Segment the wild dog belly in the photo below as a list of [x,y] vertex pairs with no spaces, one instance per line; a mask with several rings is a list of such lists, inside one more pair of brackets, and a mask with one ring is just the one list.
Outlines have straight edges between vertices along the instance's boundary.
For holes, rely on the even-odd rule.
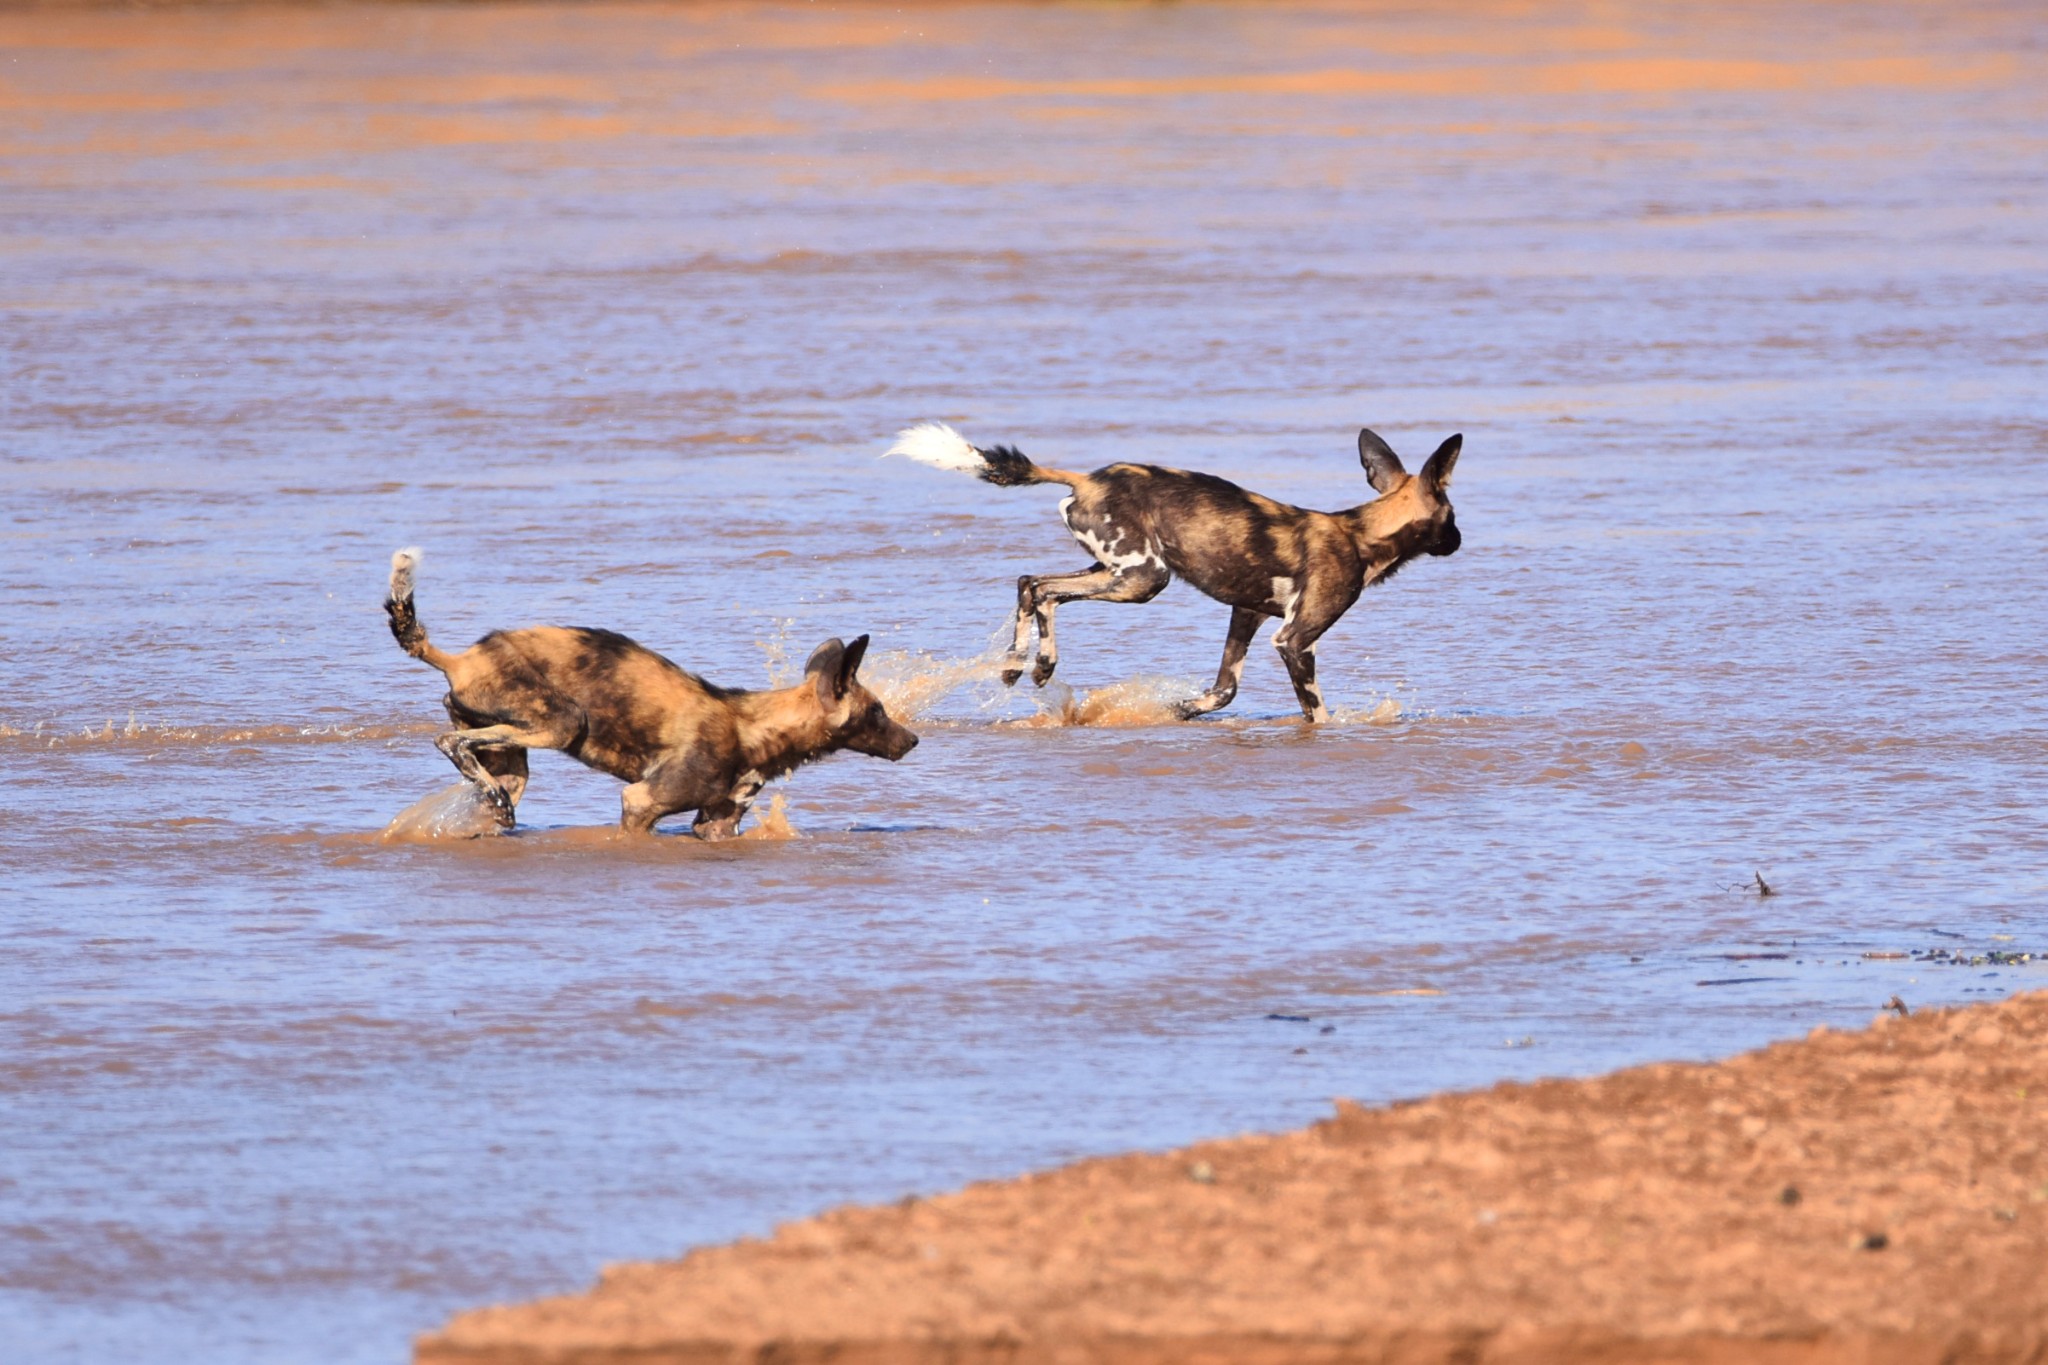
[[652,736],[613,724],[593,721],[578,742],[564,751],[586,765],[630,783],[638,781],[658,762],[665,750]]
[[1279,572],[1269,563],[1246,561],[1224,564],[1211,560],[1194,560],[1185,569],[1170,556],[1168,566],[1203,594],[1222,603],[1276,617],[1284,615],[1289,601],[1297,591],[1295,575]]

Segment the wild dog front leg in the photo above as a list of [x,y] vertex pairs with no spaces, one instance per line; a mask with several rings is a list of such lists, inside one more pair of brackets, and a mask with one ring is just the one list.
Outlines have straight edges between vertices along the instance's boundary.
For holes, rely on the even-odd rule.
[[685,752],[664,759],[649,769],[643,779],[626,787],[622,793],[621,829],[632,834],[651,834],[657,821],[685,810],[708,811],[717,805],[732,788],[728,768],[723,776],[714,762]]
[[[448,732],[435,739],[436,747],[452,762],[462,776],[477,786],[491,806],[501,827],[510,828],[515,820],[514,809],[517,797],[524,787],[524,758],[517,763],[517,780],[512,786],[500,781],[492,768],[516,766],[504,762],[500,756],[506,748],[522,750],[534,748],[554,749],[564,747],[574,737],[551,728],[524,728],[510,723]],[[492,760],[488,767],[479,752],[491,753]]]
[[1276,636],[1276,645],[1287,668],[1305,719],[1313,725],[1329,721],[1329,714],[1315,676],[1316,662],[1313,643],[1303,646],[1280,644]]
[[1228,636],[1215,684],[1200,696],[1177,703],[1173,709],[1180,719],[1188,719],[1220,709],[1230,703],[1236,695],[1249,646],[1266,618],[1262,612],[1236,606],[1232,613]]
[[1273,642],[1286,665],[1305,718],[1312,724],[1326,723],[1330,717],[1317,681],[1315,650],[1320,637],[1356,602],[1358,587],[1311,581],[1310,588],[1292,603]]
[[718,841],[736,836],[741,822],[765,785],[765,780],[760,773],[751,771],[741,776],[725,800],[701,808],[693,825],[693,831],[705,841]]
[[629,785],[621,792],[621,829],[630,834],[651,834],[659,819],[690,807],[663,801],[652,783],[644,780]]
[[1332,604],[1323,604],[1325,609],[1311,614],[1299,606],[1286,617],[1273,642],[1287,668],[1305,718],[1314,725],[1329,721],[1329,714],[1316,678],[1316,646],[1321,636],[1349,605],[1348,600]]

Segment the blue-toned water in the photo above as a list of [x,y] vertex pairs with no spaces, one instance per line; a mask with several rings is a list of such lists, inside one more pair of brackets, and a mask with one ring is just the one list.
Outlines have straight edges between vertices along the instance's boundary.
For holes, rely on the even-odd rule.
[[[601,1264],[764,1229],[779,1218],[1118,1149],[1309,1121],[1330,1102],[1728,1052],[1816,1025],[2048,984],[2045,969],[1863,955],[2048,950],[2048,602],[2048,269],[2043,17],[2025,5],[1658,6],[1447,13],[1346,7],[354,8],[0,13],[0,1251],[0,1325],[12,1360],[387,1363],[454,1308],[587,1284]],[[443,683],[392,646],[378,607],[391,548],[425,545],[419,611],[440,643],[531,620],[619,628],[723,683],[765,686],[828,635],[874,634],[869,678],[925,738],[900,766],[847,755],[794,775],[762,839],[617,841],[615,781],[542,754],[513,838],[393,844],[378,831],[453,775],[432,747]],[[1180,586],[1148,606],[1068,606],[1057,685],[1008,693],[990,675],[1018,575],[1082,567],[1046,489],[1000,490],[878,455],[900,425],[930,417],[1067,468],[1143,459],[1206,469],[1312,507],[1364,501],[1355,429],[1370,423],[1412,460],[1464,432],[1454,496],[1465,548],[1371,592],[1323,642],[1320,676],[1341,723],[1308,732],[1263,640],[1234,707],[1202,724],[1158,724],[1158,703],[1207,685],[1229,613]]]

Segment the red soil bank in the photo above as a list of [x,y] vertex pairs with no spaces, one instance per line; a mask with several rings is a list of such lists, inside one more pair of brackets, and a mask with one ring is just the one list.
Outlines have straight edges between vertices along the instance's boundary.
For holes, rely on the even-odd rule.
[[1337,1117],[1295,1133],[1209,1142],[1171,1154],[1114,1157],[890,1207],[847,1207],[779,1229],[771,1238],[696,1251],[673,1263],[614,1266],[590,1294],[469,1312],[418,1344],[420,1365],[981,1362],[1081,1365],[1335,1365],[1339,1362],[2048,1362],[2048,992],[1992,1005],[1880,1020],[1856,1034],[1824,1031],[1714,1065],[1652,1065],[1593,1080],[1514,1084],[1373,1110],[1341,1103]]

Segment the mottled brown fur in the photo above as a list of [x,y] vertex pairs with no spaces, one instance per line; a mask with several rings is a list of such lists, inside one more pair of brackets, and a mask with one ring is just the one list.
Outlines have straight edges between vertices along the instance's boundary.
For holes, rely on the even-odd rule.
[[[1074,490],[1060,508],[1064,522],[1095,563],[1075,573],[1020,578],[1012,644],[1002,679],[1012,684],[1021,676],[1034,623],[1039,641],[1032,677],[1042,686],[1058,666],[1053,620],[1059,603],[1080,600],[1144,602],[1157,595],[1177,575],[1234,610],[1216,685],[1177,707],[1184,719],[1218,709],[1234,699],[1246,650],[1267,617],[1283,621],[1275,639],[1305,717],[1313,723],[1329,718],[1315,676],[1315,644],[1371,584],[1383,581],[1419,554],[1450,555],[1461,543],[1447,489],[1463,438],[1454,434],[1412,476],[1377,434],[1361,429],[1358,455],[1379,498],[1345,511],[1325,513],[1284,504],[1207,474],[1149,465],[1115,464],[1088,474],[1037,467],[1012,447],[973,448],[983,480],[1005,486],[1058,482]],[[968,467],[937,448],[954,435],[947,428],[906,431],[902,452],[948,469]]]
[[444,703],[455,727],[435,744],[491,802],[502,825],[510,827],[527,781],[527,749],[554,749],[629,783],[622,796],[622,828],[644,834],[667,815],[695,809],[695,832],[710,840],[731,836],[764,784],[811,760],[845,748],[896,761],[916,746],[917,736],[896,722],[855,676],[869,640],[823,642],[808,661],[802,683],[771,691],[741,691],[712,685],[624,636],[607,630],[545,626],[489,633],[469,649],[452,655],[431,645],[412,608],[412,562],[395,555],[391,595],[384,604],[400,647],[446,674],[450,687]]

